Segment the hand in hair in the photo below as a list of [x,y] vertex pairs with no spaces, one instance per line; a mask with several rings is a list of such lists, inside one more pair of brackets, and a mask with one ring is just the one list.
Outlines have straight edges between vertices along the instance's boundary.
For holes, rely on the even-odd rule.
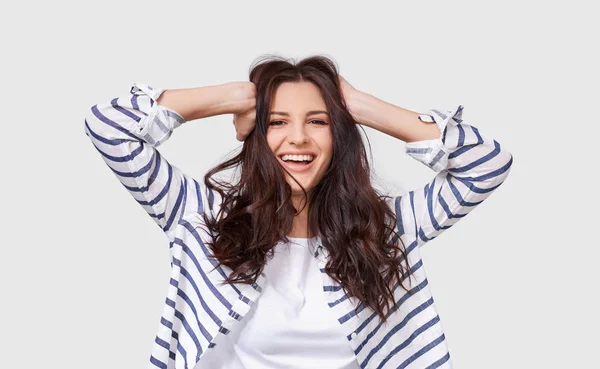
[[357,100],[356,96],[359,92],[348,82],[340,75],[338,75],[339,82],[340,86],[340,90],[346,106],[351,114],[357,122],[360,122],[359,114],[357,104],[356,102]]
[[256,121],[256,86],[251,82],[235,82],[236,86],[236,90],[234,95],[232,98],[243,103],[238,111],[234,112],[233,121],[236,131],[236,139],[239,141],[244,141],[254,129]]

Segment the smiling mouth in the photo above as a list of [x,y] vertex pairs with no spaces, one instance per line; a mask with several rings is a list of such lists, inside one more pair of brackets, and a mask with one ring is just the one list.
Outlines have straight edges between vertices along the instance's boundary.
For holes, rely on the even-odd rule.
[[291,160],[285,161],[280,157],[282,156],[278,156],[278,159],[283,166],[287,169],[291,171],[298,172],[303,172],[309,170],[313,166],[316,160],[314,157],[312,161],[295,161]]

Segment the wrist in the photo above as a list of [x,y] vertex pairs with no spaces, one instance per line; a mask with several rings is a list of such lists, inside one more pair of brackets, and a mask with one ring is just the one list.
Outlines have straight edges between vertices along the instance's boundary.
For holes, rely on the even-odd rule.
[[353,90],[348,99],[347,104],[350,112],[356,121],[360,124],[367,125],[373,118],[373,111],[377,111],[374,107],[377,103],[377,98],[367,93],[357,90]]
[[224,90],[225,105],[228,110],[227,113],[238,114],[246,112],[255,107],[256,101],[256,91],[253,83],[247,82],[230,82],[223,85],[222,86]]

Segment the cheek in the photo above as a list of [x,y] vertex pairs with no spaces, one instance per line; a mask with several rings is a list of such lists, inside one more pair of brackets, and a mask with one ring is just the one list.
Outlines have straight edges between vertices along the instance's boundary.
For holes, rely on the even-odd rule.
[[333,144],[332,139],[330,134],[328,134],[321,137],[319,145],[321,149],[322,155],[323,153],[326,158],[327,162],[331,160],[333,149]]
[[273,152],[274,152],[278,145],[277,135],[267,131],[266,136],[266,138],[268,145]]

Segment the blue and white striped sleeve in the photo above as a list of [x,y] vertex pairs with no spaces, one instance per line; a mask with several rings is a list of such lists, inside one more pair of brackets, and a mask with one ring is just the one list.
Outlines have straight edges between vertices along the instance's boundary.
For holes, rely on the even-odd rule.
[[85,120],[85,132],[103,159],[119,180],[134,198],[167,235],[172,242],[172,233],[186,208],[193,208],[202,214],[204,193],[203,186],[192,178],[187,176],[164,158],[156,148],[167,140],[175,129],[185,122],[184,117],[172,110],[155,102],[164,90],[146,84],[134,83],[129,92],[108,102],[93,105]]
[[465,124],[462,119],[463,106],[459,105],[455,110],[442,112],[434,109],[418,116],[421,121],[437,124],[442,133],[438,139],[426,140],[407,143],[405,150],[407,154],[438,173],[433,179],[423,187],[394,198],[395,211],[398,219],[398,232],[412,242],[411,248],[416,245],[420,246],[433,239],[452,226],[485,200],[504,182],[509,173],[513,160],[512,154],[502,148],[500,144],[491,137],[481,133],[475,126]]

